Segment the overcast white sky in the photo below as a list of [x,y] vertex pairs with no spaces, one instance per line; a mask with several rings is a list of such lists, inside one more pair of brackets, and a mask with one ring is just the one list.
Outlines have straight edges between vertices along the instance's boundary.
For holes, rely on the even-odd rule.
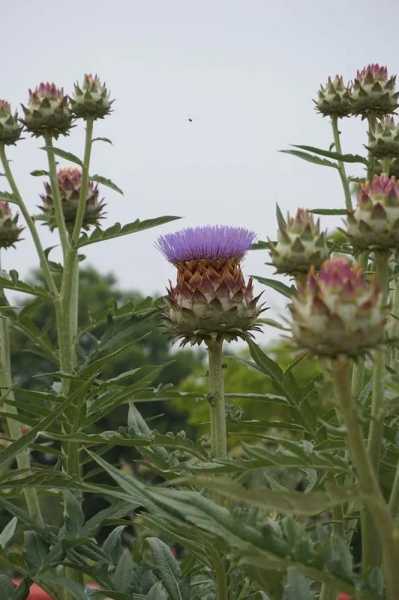
[[[260,240],[275,234],[275,202],[285,211],[298,207],[342,207],[343,199],[336,171],[314,166],[277,152],[291,143],[306,143],[327,148],[331,142],[329,122],[315,114],[311,100],[326,77],[340,72],[349,80],[357,69],[373,61],[387,64],[392,73],[399,69],[398,0],[336,0],[332,2],[309,0],[113,0],[65,0],[33,2],[21,0],[3,1],[1,45],[2,74],[0,96],[16,105],[27,100],[27,89],[44,80],[53,81],[70,91],[75,80],[80,80],[84,72],[95,72],[106,81],[116,101],[114,114],[96,126],[96,134],[112,138],[114,145],[96,144],[91,171],[111,178],[126,191],[124,198],[104,188],[108,209],[105,225],[168,214],[182,215],[182,222],[87,248],[88,261],[102,272],[114,271],[123,287],[150,293],[161,291],[173,271],[153,246],[157,235],[182,227],[208,223],[243,225],[255,230]],[[34,169],[45,168],[45,156],[38,140],[27,140],[9,151],[22,189],[34,213],[43,182],[28,175]],[[27,232],[25,241],[6,253],[3,266],[25,273],[38,264]],[[363,127],[360,121],[344,123],[344,145],[346,151],[361,151]],[[267,256],[259,252],[248,255],[245,265],[246,273],[271,274],[263,265]],[[84,131],[78,130],[58,144],[80,154]],[[268,292],[267,302],[275,306],[277,298]],[[46,246],[55,243],[46,232]]]

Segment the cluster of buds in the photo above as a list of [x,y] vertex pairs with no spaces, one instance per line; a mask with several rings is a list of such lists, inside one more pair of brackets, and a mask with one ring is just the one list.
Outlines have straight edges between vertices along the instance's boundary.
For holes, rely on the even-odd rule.
[[375,249],[386,250],[399,247],[399,179],[382,174],[374,176],[371,182],[366,182],[360,185],[357,196],[357,208],[348,214],[347,225],[347,234],[355,246],[360,249]]
[[68,97],[64,93],[63,89],[58,87],[53,83],[42,83],[34,90],[29,90],[29,100],[27,106],[22,105],[24,116],[23,122],[29,132],[36,136],[49,136],[57,138],[60,135],[65,135],[70,131],[72,120],[72,114]]
[[318,98],[314,101],[318,112],[325,116],[345,117],[351,115],[351,90],[350,85],[344,83],[343,76],[337,75],[333,80],[330,76],[325,86],[321,85],[318,94]]
[[270,252],[273,264],[276,268],[278,272],[295,276],[303,273],[307,273],[311,266],[318,268],[329,256],[325,233],[320,231],[320,224],[319,220],[315,221],[312,214],[308,211],[304,209],[298,209],[295,217],[287,216],[287,220],[285,220],[278,206],[277,209],[277,216],[279,227],[277,242],[269,242]]
[[74,87],[74,94],[71,98],[71,102],[72,110],[75,116],[85,119],[96,119],[103,118],[111,112],[111,107],[113,102],[110,98],[110,95],[105,85],[99,79],[97,75],[85,74],[82,86],[76,83]]
[[4,100],[0,100],[0,144],[10,145],[14,144],[20,138],[22,130],[22,126],[19,124],[17,112],[13,113],[11,110],[10,104]]
[[325,262],[318,273],[311,269],[305,284],[300,288],[290,307],[292,318],[292,331],[294,339],[299,346],[318,356],[334,357],[344,355],[355,357],[375,347],[383,342],[386,313],[382,303],[382,294],[376,282],[368,283],[359,266],[354,266],[345,258],[334,258]]
[[395,91],[396,77],[388,75],[387,67],[376,64],[371,64],[357,72],[353,82],[346,84],[342,76],[338,75],[333,79],[329,78],[326,84],[321,86],[315,101],[316,108],[323,116],[342,117],[353,115],[361,115],[363,119],[371,114],[376,117],[382,117],[393,113],[398,106],[399,92]]
[[387,116],[381,121],[377,122],[373,131],[370,131],[370,139],[368,149],[372,154],[378,158],[399,158],[399,128],[392,116]]
[[181,231],[173,234],[168,234],[159,238],[158,245],[162,253],[177,269],[177,285],[170,285],[163,315],[167,328],[172,337],[181,340],[182,345],[189,343],[193,345],[216,338],[230,341],[239,338],[247,338],[251,331],[259,330],[259,315],[265,309],[257,304],[259,297],[254,297],[252,279],[245,283],[240,263],[255,237],[253,233],[245,229],[223,226],[206,226]]
[[14,247],[14,244],[20,240],[20,235],[23,229],[24,228],[18,226],[18,213],[13,217],[8,201],[0,197],[0,248],[5,248]]
[[[63,212],[66,226],[69,231],[73,230],[80,199],[82,180],[82,171],[78,168],[62,168],[57,173],[58,185],[60,193]],[[83,229],[88,229],[92,226],[97,226],[100,219],[104,217],[104,203],[99,197],[99,191],[97,185],[90,181],[89,182],[86,201],[86,207],[82,225]],[[45,193],[40,196],[43,204],[39,207],[43,213],[43,218],[52,231],[57,226],[52,188],[50,184],[46,181],[45,186]]]

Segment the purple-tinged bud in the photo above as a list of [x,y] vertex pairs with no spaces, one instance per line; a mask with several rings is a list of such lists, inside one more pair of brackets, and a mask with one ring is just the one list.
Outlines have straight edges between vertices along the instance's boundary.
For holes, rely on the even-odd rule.
[[399,248],[399,179],[382,174],[374,176],[373,181],[361,184],[358,189],[356,209],[348,214],[346,231],[354,246],[360,249],[375,249],[386,250]]
[[18,226],[18,221],[19,215],[17,214],[13,217],[8,201],[0,197],[0,248],[5,248],[13,247],[16,242],[20,241],[20,235],[23,229],[24,228]]
[[399,127],[391,116],[386,116],[383,120],[377,123],[373,131],[370,132],[370,141],[367,148],[372,154],[378,158],[399,158]]
[[0,100],[0,144],[11,145],[15,144],[21,137],[22,127],[19,123],[18,116],[17,112],[13,113],[11,110],[11,106],[8,102],[4,100]]
[[257,304],[259,297],[254,297],[252,278],[245,282],[240,263],[254,239],[255,235],[246,229],[223,226],[206,226],[184,230],[163,236],[158,241],[158,248],[177,269],[177,285],[170,284],[163,314],[163,318],[169,332],[173,338],[181,340],[182,345],[189,343],[193,345],[218,337],[229,341],[250,336],[252,331],[260,331],[259,315],[265,309]]
[[[73,167],[69,168],[63,168],[58,171],[57,176],[65,222],[68,230],[72,232],[74,225],[79,204],[82,178],[82,171],[78,168]],[[98,186],[90,181],[89,183],[85,211],[82,228],[87,230],[92,226],[98,226],[99,222],[104,216],[104,203],[99,197],[99,193]],[[39,207],[43,213],[43,218],[52,231],[57,225],[52,190],[50,185],[47,181],[45,184],[45,194],[40,195],[43,204]]]
[[329,257],[329,251],[327,245],[325,232],[321,232],[319,220],[315,221],[312,213],[304,209],[298,209],[294,218],[288,214],[286,221],[284,218],[278,206],[277,208],[277,216],[279,227],[277,242],[269,242],[270,251],[272,262],[278,272],[295,276],[302,273],[307,273],[312,265],[318,268]]
[[326,84],[320,86],[317,99],[314,102],[316,106],[316,110],[324,116],[345,117],[351,115],[350,89],[350,85],[344,83],[343,76],[338,75],[333,79],[329,77]]
[[358,71],[351,90],[351,98],[352,114],[356,115],[360,115],[364,118],[371,114],[375,116],[382,117],[393,113],[398,106],[398,102],[399,92],[395,91],[396,76],[389,77],[387,67],[376,64],[372,64]]
[[356,356],[374,348],[383,342],[386,311],[382,304],[382,294],[376,282],[368,283],[360,267],[351,263],[345,258],[334,258],[325,262],[318,273],[312,268],[304,285],[294,299],[290,308],[292,319],[292,331],[294,339],[298,346],[308,350],[315,355],[335,357],[339,355]]
[[72,118],[72,114],[69,103],[69,98],[65,95],[62,88],[57,88],[55,83],[42,83],[33,90],[29,90],[29,100],[27,106],[22,105],[25,117],[22,121],[30,133],[36,137],[49,135],[50,136],[56,138],[60,135],[67,135],[71,127]]
[[110,99],[110,95],[105,85],[100,80],[97,75],[85,74],[82,85],[76,83],[74,87],[74,94],[71,99],[72,110],[75,116],[85,119],[99,119],[103,118],[111,112],[111,107],[114,101]]

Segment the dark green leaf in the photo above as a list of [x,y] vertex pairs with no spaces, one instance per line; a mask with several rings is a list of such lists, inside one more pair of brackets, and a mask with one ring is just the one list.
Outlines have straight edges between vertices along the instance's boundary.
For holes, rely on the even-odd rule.
[[316,155],[301,151],[297,150],[282,150],[280,152],[292,155],[314,164],[333,168],[338,169],[338,164],[327,160],[328,159],[323,159]]
[[30,174],[32,175],[30,176],[38,177],[45,176],[49,176],[49,172],[45,170],[33,170]]
[[337,152],[326,150],[321,149],[316,147],[305,145],[301,145],[293,144],[293,147],[298,148],[307,152],[313,153],[329,158],[335,159],[341,162],[354,163],[360,163],[365,165],[369,164],[366,158],[360,155],[354,154],[341,154]]
[[[77,164],[82,167],[83,165],[81,159],[74,154],[72,153],[59,148],[54,147],[53,146],[51,150],[52,150],[54,154],[58,156],[76,164]],[[40,149],[42,149],[46,151],[49,150],[46,146]]]
[[112,145],[113,143],[109,138],[103,137],[97,137],[92,139],[92,142],[101,141],[105,142]]
[[275,290],[286,297],[291,298],[295,294],[296,290],[294,286],[288,286],[280,281],[276,279],[266,278],[259,276],[254,275],[253,278],[260,283],[269,287]]
[[348,211],[345,209],[331,209],[318,208],[310,210],[311,213],[319,215],[347,215]]

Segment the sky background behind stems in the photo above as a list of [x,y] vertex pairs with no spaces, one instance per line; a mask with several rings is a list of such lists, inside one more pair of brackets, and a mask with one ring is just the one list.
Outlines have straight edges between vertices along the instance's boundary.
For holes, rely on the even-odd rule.
[[[150,294],[162,291],[173,271],[153,245],[158,235],[185,226],[217,223],[246,226],[256,231],[258,239],[275,238],[275,205],[277,201],[284,212],[301,207],[343,207],[344,200],[336,170],[314,166],[278,152],[293,142],[328,148],[331,142],[330,122],[315,113],[312,101],[321,82],[338,73],[351,80],[358,69],[371,62],[385,63],[393,74],[399,68],[399,3],[394,0],[359,0],[326,2],[286,0],[114,0],[65,0],[34,2],[18,0],[3,4],[1,45],[2,71],[0,97],[8,100],[15,106],[27,101],[27,90],[44,80],[53,81],[69,92],[85,72],[97,73],[108,85],[116,102],[112,116],[95,125],[95,134],[112,138],[114,145],[95,143],[91,172],[112,178],[125,192],[124,198],[103,187],[102,191],[107,201],[107,217],[104,226],[167,214],[181,215],[183,221],[135,235],[85,248],[86,259],[103,273],[114,272],[122,286]],[[28,205],[35,214],[44,182],[29,175],[31,170],[47,168],[41,140],[27,139],[8,152]],[[26,276],[38,263],[27,231],[23,242],[4,256],[3,265]],[[344,152],[362,152],[365,128],[360,119],[342,122]],[[263,252],[252,252],[245,261],[245,272],[267,276],[273,272],[263,264],[268,258]],[[79,127],[57,145],[82,155],[83,128]],[[265,300],[276,310],[281,306],[278,295],[268,290]],[[43,227],[46,247],[55,243],[54,237]],[[332,228],[339,220],[324,217],[323,224]]]

